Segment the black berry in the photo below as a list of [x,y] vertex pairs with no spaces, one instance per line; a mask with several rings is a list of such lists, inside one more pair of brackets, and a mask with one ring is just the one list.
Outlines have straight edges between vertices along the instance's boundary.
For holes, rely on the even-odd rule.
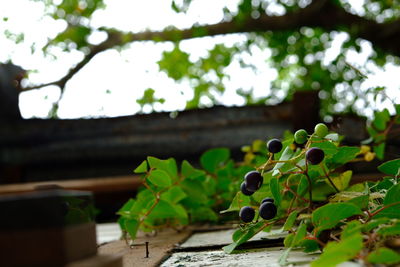
[[274,203],[270,202],[265,202],[263,203],[262,203],[259,209],[259,213],[260,217],[266,220],[268,220],[272,219],[276,216],[277,212],[277,209]]
[[248,196],[252,195],[254,192],[248,191],[246,187],[246,182],[242,182],[241,186],[240,187],[241,192],[245,195]]
[[245,207],[242,207],[239,213],[239,216],[242,221],[246,223],[251,222],[254,218],[255,214],[255,210],[251,207],[247,206],[243,206]]
[[269,197],[265,198],[261,201],[261,204],[267,202],[269,202],[274,203],[274,199]]
[[310,148],[306,153],[306,158],[309,163],[313,165],[316,165],[320,163],[324,158],[324,151],[321,149],[317,147],[312,147],[314,148]]
[[280,140],[278,139],[272,139],[268,141],[267,146],[268,151],[272,153],[279,153],[282,149],[282,144]]
[[251,171],[247,173],[244,178],[245,182],[246,188],[248,191],[253,192],[257,191],[261,186],[263,182],[263,178],[261,174],[257,171]]

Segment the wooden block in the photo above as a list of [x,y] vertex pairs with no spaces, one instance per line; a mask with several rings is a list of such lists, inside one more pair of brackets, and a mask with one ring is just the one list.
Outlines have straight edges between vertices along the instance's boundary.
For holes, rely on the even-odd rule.
[[122,267],[122,257],[118,255],[96,255],[96,256],[88,258],[78,261],[67,264],[66,267]]
[[91,192],[56,190],[47,190],[30,193],[5,196],[0,197],[0,256],[2,265],[9,266],[62,266],[69,262],[95,255],[97,251],[95,223],[93,221],[93,204]]
[[47,190],[28,193],[3,196],[0,197],[0,227],[1,230],[10,230],[39,229],[54,228],[77,224],[85,223],[93,221],[93,198],[91,192],[58,190]]
[[78,260],[95,255],[97,251],[95,224],[93,223],[82,224],[63,227],[43,229],[7,230],[0,230],[0,257],[2,266],[62,266],[69,262]]

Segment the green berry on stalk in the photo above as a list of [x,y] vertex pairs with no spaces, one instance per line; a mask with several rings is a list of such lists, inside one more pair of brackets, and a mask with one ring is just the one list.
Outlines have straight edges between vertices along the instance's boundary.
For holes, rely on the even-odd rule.
[[267,202],[269,202],[274,203],[274,199],[269,197],[264,198],[261,202],[261,204]]
[[274,203],[270,202],[265,202],[260,205],[259,212],[260,217],[266,220],[268,220],[272,219],[276,216],[277,212],[277,208]]
[[247,206],[243,206],[245,207],[242,207],[239,213],[239,216],[242,221],[246,223],[248,223],[252,221],[254,219],[255,215],[255,210],[251,207]]
[[312,147],[314,148],[310,148],[306,153],[306,159],[310,164],[315,165],[316,165],[323,161],[324,157],[324,151],[321,149],[317,147]]
[[314,130],[315,134],[319,137],[323,138],[328,134],[329,130],[327,126],[323,123],[319,123],[315,126]]
[[263,182],[263,177],[260,172],[256,171],[251,171],[247,173],[244,178],[245,182],[245,187],[248,191],[253,192],[257,191],[261,186]]
[[245,195],[248,196],[252,195],[254,192],[248,191],[246,187],[246,182],[242,182],[241,186],[240,187],[241,192]]
[[294,141],[298,144],[303,144],[307,142],[308,134],[305,129],[300,129],[296,131],[294,135]]
[[282,144],[280,140],[278,139],[273,139],[269,140],[267,144],[267,148],[270,153],[279,153],[282,149]]

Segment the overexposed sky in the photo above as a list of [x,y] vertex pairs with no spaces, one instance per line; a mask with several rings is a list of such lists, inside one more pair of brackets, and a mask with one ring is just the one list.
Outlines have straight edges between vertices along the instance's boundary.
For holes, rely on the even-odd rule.
[[[155,111],[171,111],[184,109],[186,101],[191,98],[192,93],[188,82],[177,84],[158,68],[157,61],[161,59],[162,51],[173,49],[172,43],[135,42],[122,51],[108,50],[98,55],[67,83],[66,89],[60,104],[58,114],[60,118],[69,118],[130,115],[138,112],[140,108],[136,101],[148,87],[156,90],[156,97],[167,99],[164,105],[155,105]],[[24,33],[24,41],[17,45],[0,34],[0,63],[10,59],[16,64],[34,72],[30,73],[30,84],[39,84],[57,80],[63,76],[71,66],[82,59],[81,52],[63,53],[58,47],[50,51],[58,58],[44,57],[39,49],[66,27],[64,22],[42,17],[44,7],[43,3],[26,0],[10,0],[0,2],[0,33],[4,32],[8,29],[13,33]],[[90,24],[96,28],[103,26],[112,27],[126,31],[139,32],[147,29],[161,30],[170,24],[183,29],[189,27],[194,23],[218,23],[223,18],[222,7],[229,3],[228,8],[234,11],[238,1],[207,0],[195,0],[187,15],[177,14],[170,9],[170,1],[162,0],[141,1],[135,0],[106,0],[106,9],[96,11]],[[269,85],[277,76],[276,70],[270,68],[267,62],[270,55],[269,49],[263,50],[254,48],[251,55],[244,55],[247,61],[257,66],[257,73],[240,67],[238,62],[234,61],[226,70],[232,78],[226,81],[226,93],[216,98],[227,105],[244,105],[244,100],[234,92],[239,88],[249,89],[254,88],[254,95],[261,97],[269,94]],[[20,108],[24,118],[37,117],[47,117],[53,102],[59,98],[60,92],[54,85],[42,89],[25,92],[20,95]],[[191,55],[191,60],[203,56],[217,43],[224,43],[230,45],[247,40],[244,35],[236,34],[232,35],[182,41],[180,47]],[[384,71],[372,66],[367,67],[377,74],[363,84],[364,88],[376,85],[388,85],[388,93],[399,100],[400,80],[392,77],[399,77],[400,71],[398,67],[388,64]],[[359,66],[363,66],[370,51],[369,45],[366,41],[361,54],[348,54],[349,62]],[[93,43],[101,42],[105,36],[97,32],[88,39]],[[333,57],[339,50],[334,44],[327,55]],[[36,53],[31,55],[31,43],[37,43]],[[345,35],[339,33],[336,43],[343,42]],[[354,0],[354,9],[361,1]],[[203,99],[205,106],[210,101]],[[151,111],[148,106],[144,111]],[[274,11],[280,13],[279,8]]]

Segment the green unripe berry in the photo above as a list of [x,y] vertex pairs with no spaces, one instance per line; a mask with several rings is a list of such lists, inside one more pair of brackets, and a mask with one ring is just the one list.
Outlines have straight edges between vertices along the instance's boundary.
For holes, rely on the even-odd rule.
[[294,135],[294,141],[298,144],[303,144],[307,141],[308,133],[303,129],[299,129],[301,130],[297,130]]
[[327,126],[323,123],[319,123],[315,126],[314,130],[315,134],[319,137],[323,138],[327,135],[329,131]]

